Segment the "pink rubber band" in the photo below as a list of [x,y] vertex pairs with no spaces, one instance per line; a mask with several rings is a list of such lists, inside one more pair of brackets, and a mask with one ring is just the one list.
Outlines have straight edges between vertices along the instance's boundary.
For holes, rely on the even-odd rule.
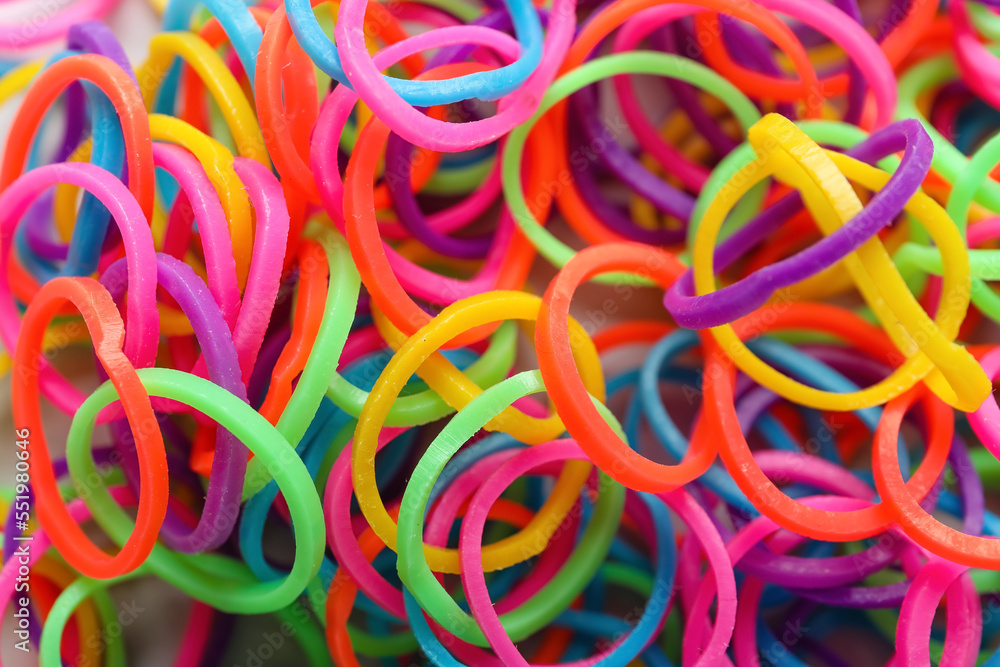
[[20,24],[0,24],[0,50],[18,52],[56,40],[62,40],[72,26],[89,20],[103,17],[117,5],[119,0],[77,0],[74,4],[54,14],[51,9],[45,6],[38,7],[33,15]]
[[290,223],[289,213],[281,184],[268,168],[253,159],[237,157],[234,162],[235,171],[244,184],[254,212],[256,223],[253,255],[240,311],[232,335],[239,359],[244,384],[248,383],[270,321],[280,283]]
[[[135,368],[153,367],[158,344],[159,318],[156,306],[157,266],[153,241],[149,226],[139,205],[127,187],[111,173],[88,163],[63,163],[43,166],[32,170],[19,177],[0,196],[0,337],[8,350],[14,350],[20,329],[20,315],[9,285],[8,270],[11,245],[17,225],[30,205],[47,188],[64,183],[81,187],[96,197],[109,211],[120,230],[128,268],[128,290],[126,336],[123,350]],[[42,393],[66,414],[73,414],[86,397],[47,363],[40,360],[40,386]],[[120,413],[120,407],[118,412],[105,410],[101,414],[101,424]]]
[[966,567],[947,561],[933,558],[919,569],[908,590],[900,610],[896,639],[896,654],[890,664],[911,667],[930,667],[929,642],[933,619],[943,596],[947,602],[947,625],[941,666],[973,667],[977,661],[982,632],[982,613],[980,599]]
[[[836,7],[820,2],[806,2],[802,0],[761,0],[758,4],[766,8],[795,18],[825,35],[843,48],[865,77],[876,101],[877,113],[874,130],[893,121],[897,100],[897,85],[893,69],[878,45],[862,27]],[[631,130],[645,150],[663,167],[667,167],[688,188],[700,191],[708,177],[709,170],[687,158],[675,147],[665,141],[642,109],[630,77],[614,77],[613,82],[620,106]],[[664,5],[643,10],[622,25],[615,37],[613,48],[615,53],[633,50],[650,34],[667,23],[705,10],[700,8],[680,5]]]
[[[484,482],[469,504],[461,529],[459,546],[463,587],[472,613],[490,645],[504,665],[528,667],[528,662],[507,635],[499,618],[500,611],[490,597],[482,567],[482,539],[488,514],[493,505],[516,479],[544,465],[575,460],[589,460],[574,440],[565,439],[526,449],[495,470]],[[589,667],[601,661],[605,655],[614,651],[612,647],[596,655],[564,664],[574,667]],[[646,535],[653,534],[648,525]],[[668,608],[664,606],[664,619]]]
[[[987,396],[982,405],[974,412],[968,415],[968,420],[972,429],[981,442],[994,456],[1000,459],[1000,409],[995,396],[992,394]],[[988,377],[995,380],[1000,371],[1000,347],[995,347],[980,360],[981,365]]]
[[997,67],[998,58],[989,51],[979,39],[971,23],[964,0],[948,3],[948,12],[953,29],[953,55],[963,74],[962,80],[976,95],[995,107],[1000,106],[1000,71]]
[[[446,305],[465,297],[492,289],[515,231],[515,221],[504,205],[491,249],[476,276],[469,280],[452,279],[435,273],[408,261],[384,242],[383,246],[389,263],[404,289],[413,296],[440,305]],[[358,98],[357,94],[340,85],[323,102],[311,144],[311,164],[325,209],[341,233],[347,235],[343,214],[343,197],[344,187],[337,160],[337,150],[342,130]],[[374,65],[383,70],[409,56],[425,50],[459,44],[475,43],[490,47],[509,61],[517,56],[519,45],[512,37],[494,30],[472,26],[463,26],[452,28],[443,28],[411,37],[382,49],[374,57]]]
[[[367,0],[344,0],[340,6],[335,32],[337,46],[345,72],[353,87],[377,117],[387,123],[391,130],[414,145],[440,151],[455,152],[467,150],[493,142],[533,115],[565,55],[575,30],[575,0],[555,0],[551,12],[541,63],[516,92],[500,100],[497,114],[489,118],[459,125],[432,119],[408,104],[395,92],[380,72],[384,68],[370,56],[365,40],[363,24]],[[477,39],[464,39],[463,43],[478,43]],[[461,26],[458,30],[470,30],[476,26]],[[432,35],[439,31],[435,30],[423,35]]]
[[695,665],[705,667],[721,665],[726,658],[725,654],[735,623],[737,604],[735,577],[731,562],[718,532],[705,511],[684,488],[659,495],[690,529],[686,541],[693,537],[697,540],[706,556],[713,577],[702,578],[702,584],[687,615],[688,619],[706,617],[714,595],[717,599],[715,624],[709,637],[705,637],[704,628],[695,623],[688,623],[685,627],[682,657],[683,665]]
[[[209,289],[219,306],[224,318],[232,330],[239,312],[240,294],[232,243],[224,210],[211,182],[199,161],[183,148],[170,144],[154,142],[152,147],[155,164],[173,176],[186,196],[202,239]],[[169,225],[167,229],[167,236],[181,234],[185,231]],[[164,248],[168,247],[171,239],[164,237]]]
[[[425,525],[425,540],[427,544],[445,546],[452,526],[460,508],[471,498],[462,526],[471,520],[470,513],[481,490],[482,483],[490,479],[502,464],[516,456],[523,456],[526,450],[520,451],[515,449],[497,453],[478,462],[453,482],[437,501]],[[564,519],[529,574],[500,600],[487,603],[496,614],[509,612],[535,595],[562,567],[573,551],[581,514],[578,506]],[[498,659],[482,649],[457,639],[430,619],[428,619],[432,629],[442,642],[455,642],[449,648],[455,656],[467,664],[484,665],[495,663],[502,667],[510,664]],[[555,478],[561,471],[559,466],[548,466],[544,471],[536,469],[536,474],[548,473]],[[481,546],[477,551],[476,562],[481,563]],[[486,517],[495,500],[484,509]],[[443,578],[437,574],[439,583]],[[485,627],[484,632],[490,638]]]
[[[326,519],[327,540],[337,562],[348,574],[362,592],[378,605],[401,620],[406,620],[406,615],[402,593],[377,572],[360,548],[350,513],[353,488],[350,465],[353,438],[341,452],[331,470],[326,487],[323,506]],[[403,428],[383,428],[379,434],[376,452],[380,451],[393,439],[407,430]]]

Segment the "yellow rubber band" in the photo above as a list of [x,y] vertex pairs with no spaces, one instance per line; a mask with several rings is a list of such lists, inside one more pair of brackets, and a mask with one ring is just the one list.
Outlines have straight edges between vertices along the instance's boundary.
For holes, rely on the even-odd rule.
[[253,253],[254,231],[251,205],[243,184],[233,167],[234,156],[224,145],[180,119],[159,114],[149,114],[152,140],[172,143],[187,149],[201,164],[218,195],[229,226],[240,291],[245,289]]
[[8,72],[0,78],[0,104],[3,104],[15,95],[24,91],[42,68],[45,61],[36,60],[19,65]]
[[[393,402],[411,376],[416,373],[456,410],[460,410],[482,391],[436,351],[455,336],[479,326],[506,320],[536,320],[542,299],[520,292],[497,291],[470,297],[451,305],[401,345],[376,382],[359,416],[353,444],[351,465],[354,490],[363,513],[374,530],[388,547],[395,550],[397,526],[386,510],[378,491],[375,478],[375,458],[378,436]],[[590,473],[591,464],[567,465],[545,504],[527,527],[519,533],[483,548],[483,566],[485,571],[495,571],[528,559],[544,550],[553,525],[559,525],[578,498],[581,489]],[[566,430],[557,416],[536,420],[511,407],[487,424],[486,429],[503,431],[526,443],[535,444],[556,438]],[[592,341],[579,323],[571,319],[571,338],[581,376],[589,392],[600,401],[604,401],[604,381],[597,353]],[[455,573],[460,572],[458,550],[425,546],[428,563],[434,572]],[[388,330],[386,318],[376,315],[376,322],[382,321],[381,330]],[[398,343],[399,338],[391,335],[386,338],[391,344]]]
[[239,83],[220,56],[205,40],[194,34],[177,32],[160,34],[152,38],[149,47],[150,56],[137,73],[144,102],[151,112],[158,88],[177,57],[181,58],[196,72],[215,101],[231,133],[239,155],[256,160],[270,168],[271,164],[253,108]]
[[[824,409],[845,411],[885,404],[923,379],[942,400],[962,411],[974,411],[991,391],[991,384],[969,351],[954,342],[970,300],[969,256],[962,237],[941,206],[920,191],[907,204],[905,209],[927,229],[940,249],[946,265],[941,306],[933,322],[909,291],[880,241],[874,237],[843,261],[858,288],[906,360],[888,378],[868,388],[846,394],[821,391],[793,380],[761,361],[742,342],[730,325],[711,328],[712,334],[740,369],[768,388],[803,405]],[[752,186],[771,175],[802,192],[803,198],[822,232],[829,235],[863,209],[847,178],[878,191],[890,178],[885,172],[836,152],[823,150],[787,119],[771,113],[749,129],[749,140],[760,157],[737,173],[707,209],[697,234],[692,256],[696,293],[706,294],[716,290],[713,263],[715,240],[727,213]]]

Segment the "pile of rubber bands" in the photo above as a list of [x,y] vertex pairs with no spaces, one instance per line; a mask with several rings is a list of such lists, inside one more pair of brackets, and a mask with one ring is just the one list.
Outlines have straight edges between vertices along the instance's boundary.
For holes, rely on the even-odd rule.
[[[168,0],[144,62],[132,62],[104,19],[117,0],[39,1],[23,20],[0,26],[0,102],[12,112],[0,161],[0,335],[13,431],[0,434],[2,538],[0,665],[190,667],[287,665],[668,667],[1000,665],[1000,448],[1000,412],[991,384],[1000,370],[1000,2],[988,0],[624,0]],[[177,618],[174,652],[155,664],[133,657],[144,633],[168,631],[123,615],[119,594],[127,581],[137,604]]]

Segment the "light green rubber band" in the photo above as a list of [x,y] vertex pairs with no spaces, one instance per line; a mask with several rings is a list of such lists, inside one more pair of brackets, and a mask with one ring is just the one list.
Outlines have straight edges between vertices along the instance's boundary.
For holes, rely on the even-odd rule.
[[[953,184],[957,183],[967,161],[966,157],[936,130],[928,120],[922,116],[916,106],[916,100],[924,92],[959,77],[956,67],[949,54],[926,60],[908,69],[898,80],[898,94],[897,119],[914,118],[920,121],[931,138],[934,145],[933,169]],[[975,201],[996,213],[1000,213],[1000,183],[988,179],[980,185],[975,194]],[[994,56],[1000,54],[1000,45],[985,45]]]
[[979,2],[969,1],[964,4],[974,25],[977,32],[990,41],[1000,41],[1000,16],[993,12],[985,5]]
[[[337,365],[355,315],[360,291],[360,278],[352,260],[346,239],[334,230],[319,224],[310,224],[306,229],[306,236],[316,241],[325,251],[329,273],[329,286],[325,308],[319,331],[313,343],[313,350],[323,350],[322,354],[311,353],[292,394],[276,425],[277,431],[294,448],[300,442],[319,407],[330,381],[336,374]],[[255,456],[248,464],[242,497],[243,502],[255,495],[272,479],[270,473]]]
[[[107,589],[112,585],[150,574],[145,565],[125,576],[109,580],[78,579],[69,586],[57,597],[43,626],[39,650],[39,667],[63,667],[60,655],[61,642],[67,623],[82,602],[90,598],[96,602],[105,629],[116,621],[116,609]],[[316,626],[291,611],[291,607],[286,607],[274,612],[278,620],[289,624],[292,628],[291,634],[302,648],[311,667],[333,667],[324,636]],[[103,637],[105,656],[104,667],[125,667],[126,662],[123,633],[117,633],[113,636],[105,633]]]
[[[398,520],[397,543],[397,569],[401,580],[423,609],[447,630],[463,641],[482,647],[489,646],[476,621],[457,604],[432,573],[424,556],[423,545],[424,515],[432,488],[448,461],[483,426],[520,398],[544,390],[540,372],[536,370],[520,373],[486,390],[471,401],[451,419],[429,446],[412,473],[403,495]],[[550,623],[586,586],[601,566],[617,531],[624,506],[625,488],[601,472],[599,496],[593,514],[576,549],[558,573],[525,604],[500,617],[505,629],[513,641],[520,641]],[[598,401],[593,402],[624,441],[624,434],[613,415]]]
[[[62,667],[61,644],[66,625],[79,606],[90,597],[99,598],[103,596],[111,607],[102,611],[101,618],[106,627],[115,620],[115,610],[106,590],[108,586],[133,579],[148,573],[145,564],[127,575],[109,580],[97,580],[81,577],[65,588],[56,599],[42,627],[42,632],[39,644],[39,667]],[[119,667],[125,665],[124,646],[120,633],[115,640],[106,642],[106,667]],[[111,644],[119,644],[114,649]],[[110,613],[110,619],[104,615]]]
[[[946,211],[965,238],[966,234],[969,210],[975,194],[982,184],[991,180],[989,174],[993,167],[1000,162],[1000,134],[994,136],[979,148],[960,172],[949,198]],[[971,298],[976,307],[995,322],[1000,322],[1000,297],[984,281],[1000,279],[1000,250],[970,250]],[[894,258],[901,272],[911,273],[926,272],[938,275],[943,274],[943,266],[939,250],[935,247],[925,244],[907,243],[902,246]]]
[[[574,256],[576,251],[558,239],[535,219],[528,207],[521,181],[521,164],[527,137],[540,118],[557,103],[586,86],[615,75],[624,74],[648,74],[665,76],[686,82],[727,101],[745,131],[762,117],[751,101],[731,83],[711,69],[689,59],[657,52],[636,51],[628,53],[615,54],[590,61],[559,78],[547,91],[535,116],[509,133],[503,154],[502,175],[504,196],[512,215],[524,233],[543,256],[560,269]],[[651,285],[650,281],[628,274],[611,273],[593,278],[595,282],[617,284]]]
[[[292,569],[283,580],[259,582],[245,565],[231,558],[214,554],[180,555],[157,542],[143,567],[193,597],[226,612],[240,614],[268,613],[289,605],[301,594],[319,569],[325,549],[325,528],[321,503],[306,467],[290,445],[267,420],[246,403],[208,380],[172,369],[149,368],[136,371],[151,396],[165,397],[194,407],[216,421],[246,445],[273,475],[290,510],[296,549]],[[96,468],[90,450],[93,427],[98,411],[119,398],[113,384],[106,382],[84,401],[73,419],[67,441],[67,459],[71,476],[85,480]],[[98,484],[86,500],[97,523],[120,545],[125,543],[134,526],[134,521],[113,499],[105,486]]]
[[[481,388],[494,385],[507,375],[514,364],[517,351],[517,327],[515,322],[504,322],[491,336],[489,346],[482,356],[465,369],[466,376]],[[385,427],[408,427],[426,424],[454,413],[454,408],[449,405],[433,390],[428,389],[422,392],[398,398],[391,406]],[[369,396],[368,392],[350,383],[339,374],[335,374],[327,390],[327,395],[333,403],[353,417],[358,417]]]

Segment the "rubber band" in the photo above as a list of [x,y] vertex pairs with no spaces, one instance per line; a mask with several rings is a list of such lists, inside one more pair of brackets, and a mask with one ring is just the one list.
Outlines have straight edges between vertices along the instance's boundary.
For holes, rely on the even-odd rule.
[[[694,63],[664,54],[634,52],[629,54],[618,54],[598,59],[581,66],[560,78],[547,92],[537,112],[532,119],[512,131],[507,140],[503,156],[503,191],[510,210],[520,229],[531,241],[542,255],[558,268],[564,266],[574,252],[570,248],[547,231],[538,220],[544,218],[544,210],[539,213],[533,212],[527,202],[538,198],[527,199],[521,185],[520,165],[526,139],[534,126],[553,106],[567,96],[589,84],[616,74],[631,73],[662,74],[691,81],[695,81],[723,97],[740,100],[737,106],[742,121],[752,123],[757,119],[757,113],[745,98],[740,98],[734,88],[723,79]],[[558,191],[569,191],[558,187]]]
[[[553,8],[545,44],[527,50],[527,59],[544,51],[546,55],[526,80],[513,81],[483,96],[488,99],[507,88],[518,89],[500,105],[499,112],[493,117],[449,127],[447,132],[439,121],[429,119],[412,107],[399,104],[402,100],[385,79],[381,77],[362,43],[360,26],[350,23],[361,14],[359,6],[351,4],[354,0],[347,0],[341,4],[341,14],[345,14],[345,20],[337,21],[336,32],[350,81],[379,119],[390,124],[392,130],[411,143],[436,150],[458,151],[471,149],[491,142],[532,115],[541,97],[541,89],[548,85],[555,74],[558,61],[568,46],[575,23],[574,0],[560,0]],[[474,73],[466,76],[488,78],[490,72]],[[532,8],[527,12],[533,20],[538,17]],[[503,68],[494,71],[505,75],[509,70]],[[516,26],[518,13],[512,11]],[[527,61],[518,59],[517,65]]]
[[[478,626],[464,619],[464,614],[442,589],[433,587],[433,575],[427,563],[414,560],[420,553],[433,553],[426,545],[422,551],[420,518],[427,501],[426,494],[452,451],[447,448],[458,445],[517,398],[542,389],[539,374],[533,372],[534,382],[527,376],[517,375],[487,390],[457,414],[430,448],[426,466],[418,465],[412,475],[401,505],[396,543],[399,575],[409,592],[450,632],[465,641],[479,645],[486,645],[486,640]],[[582,538],[583,542],[564,568],[548,585],[559,594],[536,597],[543,609],[561,609],[560,596],[573,598],[596,568],[606,551],[624,500],[623,488],[607,484],[599,498],[608,498],[595,513],[591,526]],[[526,637],[529,632],[524,626],[532,622],[527,607],[514,611],[504,629],[515,638]],[[560,520],[575,499],[556,489],[550,497],[550,504],[558,499],[564,503],[555,516]],[[521,559],[532,550],[540,551],[548,541],[547,533],[541,533],[533,544],[521,544]],[[516,541],[508,538],[504,543],[495,543],[483,551],[483,569],[487,568],[487,549],[494,552]],[[537,516],[519,536],[544,526]],[[558,579],[577,581],[576,585],[556,586]],[[582,472],[589,476],[590,464],[580,461]],[[566,466],[563,477],[568,477],[578,466]],[[547,522],[549,532],[555,529],[559,522]],[[545,612],[536,611],[536,619]]]
[[260,47],[262,33],[247,5],[231,0],[170,0],[164,4],[163,21],[164,31],[184,31],[190,28],[193,15],[197,7],[203,6],[219,21],[238,56],[245,72],[249,78],[252,86],[254,82],[255,64]]
[[[991,138],[977,150],[961,173],[948,199],[947,211],[961,233],[965,234],[975,189],[983,182],[987,182],[989,172],[1000,160],[1000,143]],[[972,274],[972,302],[992,318],[998,317],[998,300],[984,281],[993,277],[993,252],[988,250],[970,251],[970,270]],[[909,242],[901,248],[894,259],[902,272],[908,272],[916,267],[939,274],[941,263],[934,249]]]
[[[657,0],[421,2],[153,0],[164,21],[136,71],[113,30],[91,19],[107,0],[77,0],[33,24],[10,20],[36,46],[66,39],[43,63],[23,44],[0,63],[0,103],[24,91],[0,166],[0,342],[0,373],[11,371],[15,484],[0,488],[4,516],[0,608],[14,602],[15,643],[39,651],[39,664],[124,667],[146,629],[123,641],[112,585],[167,585],[187,599],[175,628],[172,664],[262,663],[295,655],[309,664],[555,665],[858,665],[879,654],[890,664],[996,665],[999,518],[987,508],[1000,476],[999,404],[988,397],[1000,360],[988,330],[1000,311],[992,286],[999,228],[997,112],[990,106],[1000,0],[860,6],[856,1],[680,4]],[[272,614],[261,640],[246,644],[239,615]],[[50,449],[62,421],[69,424],[65,459]]]
[[[722,72],[731,81],[741,81],[737,86],[745,86],[752,81],[768,86],[768,97],[783,97],[782,102],[801,99],[801,89],[809,91],[810,95],[806,102],[807,110],[812,117],[818,114],[823,98],[818,79],[806,53],[792,31],[767,9],[756,5],[744,5],[723,0],[705,0],[696,6],[725,13],[753,24],[784,51],[789,54],[801,79],[797,85],[743,69],[734,77],[734,71]],[[590,21],[574,42],[561,71],[565,72],[580,65],[601,40],[627,19],[645,9],[663,4],[661,0],[615,0]],[[685,9],[679,9],[681,15],[693,13]]]
[[122,124],[125,139],[127,164],[131,177],[129,182],[130,190],[141,206],[146,219],[150,219],[153,202],[151,145],[147,118],[132,79],[110,59],[96,55],[77,55],[61,59],[40,73],[33,81],[20,105],[18,114],[11,126],[0,172],[0,183],[5,189],[21,174],[31,141],[46,110],[67,86],[78,80],[86,80],[97,86],[109,97]]
[[[837,8],[819,3],[792,3],[779,0],[768,0],[761,5],[770,10],[791,16],[827,36],[847,53],[852,62],[867,78],[872,95],[877,99],[878,112],[871,129],[881,128],[890,122],[895,112],[895,84],[884,40],[880,51],[876,42],[853,20]],[[707,62],[722,73],[732,68],[731,79],[740,83],[744,92],[759,98],[777,98],[776,85],[758,86],[748,71],[730,60],[721,40],[712,39],[702,44]],[[846,92],[848,77],[841,73],[826,80],[821,80],[816,89],[825,97]],[[907,29],[919,29],[917,22],[927,22],[933,14],[930,10],[913,7],[907,18],[896,26],[897,36]],[[696,28],[709,34],[720,32],[718,14],[706,13],[696,17]],[[890,39],[888,47],[895,47]],[[807,98],[807,105],[813,102]],[[810,95],[816,94],[807,89]]]
[[[207,380],[174,370],[156,368],[137,371],[141,382],[155,396],[189,404],[214,419],[255,454],[254,460],[269,468],[281,489],[296,527],[294,539],[296,545],[295,560],[288,574],[279,581],[258,582],[246,569],[227,557],[202,554],[194,556],[171,553],[163,545],[156,545],[143,566],[193,597],[229,613],[263,613],[285,607],[297,598],[319,569],[324,541],[321,509],[307,470],[288,443],[250,406]],[[82,479],[95,471],[88,451],[90,434],[96,414],[106,405],[119,398],[111,384],[106,383],[87,399],[74,418],[67,449],[71,474]],[[95,510],[95,518],[116,539],[122,538],[134,523],[102,486],[92,489],[88,500]]]
[[15,363],[26,368],[38,366],[40,333],[65,300],[80,310],[89,329],[100,362],[118,389],[139,455],[140,483],[139,508],[134,530],[117,555],[110,557],[90,541],[66,511],[59,494],[44,433],[38,398],[39,373],[17,373],[11,401],[19,423],[26,424],[33,434],[30,452],[36,464],[32,480],[37,496],[36,501],[40,522],[50,528],[51,539],[57,550],[76,569],[95,578],[110,578],[133,571],[147,558],[152,549],[167,509],[167,467],[162,438],[146,393],[141,387],[134,369],[122,349],[125,330],[113,301],[103,287],[89,279],[56,278],[42,287],[25,316],[15,356]]
[[6,24],[0,27],[0,48],[10,51],[21,51],[59,39],[72,29],[74,25],[93,18],[101,18],[115,7],[117,0],[79,0],[67,6],[57,6],[55,12],[47,8],[18,25]]
[[[283,178],[290,182],[312,203],[321,203],[309,165],[309,134],[314,126],[319,112],[314,91],[316,82],[304,52],[292,36],[284,5],[278,7],[268,20],[258,54],[255,93],[255,101],[263,138],[276,169]],[[287,106],[281,105],[281,94],[284,89],[290,96],[301,90]],[[296,72],[296,76],[287,76],[286,64]],[[303,79],[299,79],[301,69],[307,69]]]
[[[417,370],[435,347],[471,325],[484,324],[497,317],[496,308],[502,303],[506,308],[505,319],[516,318],[535,319],[540,302],[523,294],[494,292],[479,298],[473,297],[445,310],[430,324],[412,337],[397,352],[384,371],[360,414],[350,457],[354,489],[366,517],[381,539],[391,548],[395,543],[395,523],[388,519],[374,483],[374,453],[377,434],[386,417],[388,397],[399,391],[411,373]],[[502,414],[502,421],[492,421],[487,427],[501,428],[523,442],[543,442],[557,436],[563,428],[558,419],[536,420],[516,411]],[[486,560],[484,566],[491,569],[508,566],[534,549],[528,545],[530,536],[524,535],[518,540],[511,541],[493,567]],[[428,378],[424,379],[458,409],[481,392],[465,386],[460,394],[450,387],[437,386]],[[430,566],[436,571],[457,571],[457,553],[428,549]],[[602,397],[598,367],[584,357],[585,386],[592,387],[599,401]],[[571,475],[563,479],[564,488],[573,488]],[[484,551],[484,559],[495,558]],[[555,508],[552,515],[560,516]]]
[[183,58],[198,75],[216,101],[231,132],[239,155],[259,162],[270,167],[266,149],[254,112],[235,79],[221,59],[204,40],[194,35],[176,33],[160,35],[151,39],[149,57],[137,72],[143,99],[147,109],[153,110],[154,96],[174,58]]
[[[212,300],[206,287],[187,265],[174,258],[160,254],[157,258],[157,283],[174,299],[191,322],[205,357],[209,380],[246,402],[246,390],[238,373],[237,351],[228,334],[228,327],[218,307]],[[241,484],[244,478],[247,450],[229,433],[221,429],[217,435],[211,478],[206,491],[203,513],[198,525],[192,530],[182,527],[179,520],[169,512],[161,533],[164,541],[176,550],[186,553],[195,553],[216,548],[227,540],[237,518]],[[102,274],[101,283],[108,289],[112,298],[120,298],[126,269],[124,261],[119,261]],[[132,447],[122,447],[123,467],[132,487],[141,490],[138,472],[132,462]],[[129,440],[120,432],[119,443]]]
[[[733,367],[727,368],[727,359],[709,334],[702,333],[706,361],[703,388],[706,399],[703,404],[702,431],[691,438],[704,437],[716,442],[726,442],[718,450],[728,472],[757,509],[780,525],[800,534],[818,539],[841,541],[869,537],[884,531],[893,521],[891,510],[884,504],[869,509],[838,516],[834,514],[811,510],[785,495],[763,474],[755,463],[746,440],[741,431],[732,401],[728,399],[733,390]],[[919,499],[926,494],[944,466],[951,437],[952,422],[942,404],[934,403],[928,415],[936,429],[929,442],[937,447],[928,450],[921,466],[907,484]],[[773,310],[772,324],[763,327],[762,332],[784,327],[799,318],[822,317],[823,307],[816,305],[794,304],[780,311]],[[845,326],[836,332],[857,345],[871,344],[877,338],[870,333],[864,342],[860,337],[864,333],[851,334]],[[829,312],[824,319],[829,326],[836,321]],[[848,321],[843,312],[839,321]],[[882,356],[873,350],[875,358]]]
[[601,246],[579,252],[561,271],[546,291],[536,330],[536,344],[540,368],[550,395],[569,430],[592,461],[613,478],[630,488],[648,492],[659,492],[673,490],[703,473],[715,458],[715,447],[692,450],[678,466],[666,466],[650,461],[623,443],[613,446],[616,436],[593,409],[583,383],[577,374],[571,346],[571,336],[567,324],[570,302],[577,287],[588,279],[608,271],[621,270],[648,275],[666,290],[681,273],[684,267],[672,255],[636,244],[632,245]]
[[[495,489],[497,497],[503,489],[502,474],[517,475],[509,471],[516,459],[512,459],[492,476],[473,498],[463,524],[461,539],[468,546],[463,552],[463,583],[472,613],[498,655],[509,664],[528,664],[518,651],[493,610],[479,564],[482,524],[477,522],[481,516],[484,523],[488,508],[497,498],[489,495],[487,489]],[[626,664],[638,655],[652,637],[666,612],[672,586],[672,577],[666,573],[674,557],[674,544],[669,529],[669,519],[664,506],[654,501],[648,496],[640,496],[655,519],[654,523],[657,529],[655,551],[657,556],[656,583],[650,602],[646,607],[636,627],[625,640],[609,652],[583,664]],[[542,445],[525,451],[533,454],[531,463],[525,463],[522,471],[542,460]],[[563,441],[567,449],[573,449],[569,441]],[[476,507],[483,507],[477,514]],[[555,456],[564,456],[556,451]]]
[[[156,309],[151,307],[155,300],[155,263],[152,239],[138,204],[123,184],[107,172],[89,164],[71,163],[42,166],[30,171],[16,181],[0,195],[0,210],[5,212],[0,224],[0,293],[6,292],[6,296],[0,298],[0,311],[4,312],[4,321],[0,328],[5,347],[12,350],[20,339],[20,316],[9,292],[7,272],[11,231],[36,196],[48,187],[60,182],[68,182],[83,187],[96,196],[112,213],[112,217],[120,226],[127,249],[130,300],[126,308],[128,320],[124,345],[125,354],[138,367],[151,366],[156,349],[158,325]],[[37,366],[42,391],[62,410],[68,414],[72,413],[83,399],[80,392],[58,377],[46,362]]]
[[[936,239],[942,248],[950,247],[949,254],[955,267],[955,280],[945,292],[955,296],[945,296],[934,320],[947,328],[943,331],[929,319],[904,286],[898,286],[891,291],[901,297],[890,315],[884,301],[877,300],[874,291],[886,292],[891,281],[901,282],[895,270],[879,271],[879,280],[872,280],[867,268],[888,262],[888,256],[877,251],[877,244],[865,252],[865,269],[861,268],[861,256],[849,261],[849,268],[869,302],[876,305],[880,319],[886,323],[891,318],[912,322],[906,329],[921,332],[921,337],[940,359],[938,370],[952,384],[942,385],[941,378],[929,377],[936,389],[951,401],[966,405],[979,404],[988,390],[980,374],[968,370],[969,363],[974,361],[962,347],[950,342],[956,334],[967,306],[968,288],[967,253],[940,209],[935,209],[929,198],[918,193],[907,205],[907,209],[922,212],[921,221],[939,234]],[[705,219],[699,229],[693,259],[696,289],[701,293],[713,290],[711,249],[707,247],[721,225],[724,210],[753,184],[751,179],[738,186],[720,192],[721,196],[707,209]],[[790,388],[779,375],[759,364],[751,354],[746,354],[745,348],[728,324],[709,329],[723,347],[731,352],[736,363],[779,393]],[[873,387],[853,395],[835,396],[816,391],[799,383],[794,383],[797,399],[816,407],[832,409],[848,409],[876,394]],[[846,156],[827,153],[839,168],[847,167],[852,176],[863,176],[869,184],[883,186],[889,177]],[[891,326],[886,328],[898,346],[909,338],[904,353],[913,350],[913,334],[904,335],[901,330]],[[908,356],[903,368],[915,365],[922,377],[929,364],[922,355]],[[841,195],[835,195],[832,190],[822,195],[832,203],[840,196],[847,197],[844,202],[851,201],[844,184],[837,183]],[[785,128],[794,127],[779,116],[773,116],[769,122]],[[778,135],[766,135],[780,142]],[[841,216],[854,215],[845,211]],[[819,216],[820,225],[825,218]]]
[[[865,208],[847,224],[802,253],[772,263],[751,275],[712,293],[711,299],[704,296],[684,297],[674,291],[667,302],[671,313],[682,326],[693,328],[716,326],[748,314],[762,305],[776,293],[832,266],[874,236],[879,228],[889,225],[908,200],[914,195],[929,171],[932,151],[931,141],[919,124],[913,121],[903,121],[870,136],[866,145],[876,146],[879,154],[897,152],[902,142],[904,153],[899,165],[886,184]],[[749,234],[740,234],[739,243],[747,243]],[[698,252],[698,239],[696,235],[694,253]]]
[[[511,93],[529,77],[542,59],[543,49],[541,27],[536,13],[528,2],[518,1],[505,4],[514,22],[523,54],[516,64],[492,74],[475,76],[467,75],[454,81],[430,84],[390,78],[384,83],[409,103],[416,106],[430,106],[453,103],[472,98],[495,99]],[[362,86],[359,91],[367,99],[370,82],[358,78],[362,62],[354,52],[355,44],[367,55],[361,23],[366,10],[349,2],[341,2],[337,23],[337,49],[322,32],[314,17],[308,0],[293,0],[287,6],[288,18],[295,36],[313,60],[327,74],[339,82]]]

